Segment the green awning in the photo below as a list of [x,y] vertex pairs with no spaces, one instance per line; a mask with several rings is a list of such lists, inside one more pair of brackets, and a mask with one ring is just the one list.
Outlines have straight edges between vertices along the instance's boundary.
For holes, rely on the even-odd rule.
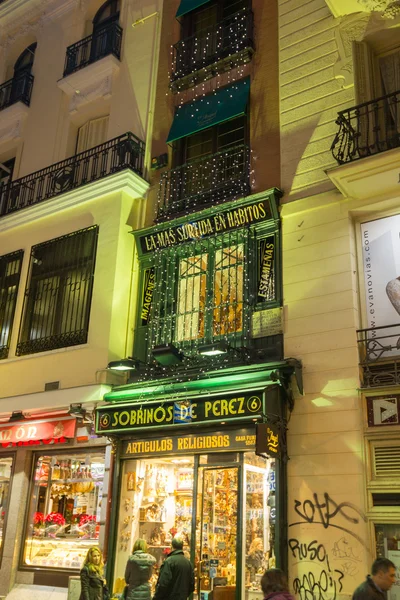
[[195,133],[244,114],[247,104],[250,86],[250,78],[248,77],[225,88],[218,90],[211,95],[203,97],[199,99],[181,106],[176,109],[175,115],[167,140],[167,144]]
[[208,3],[211,0],[181,0],[178,10],[176,14],[176,18],[180,17],[194,10],[203,5]]

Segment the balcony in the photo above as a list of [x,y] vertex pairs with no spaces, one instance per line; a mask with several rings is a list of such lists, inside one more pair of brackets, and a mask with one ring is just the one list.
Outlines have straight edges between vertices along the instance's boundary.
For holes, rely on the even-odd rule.
[[400,147],[400,91],[399,91],[339,112],[336,122],[339,128],[331,147],[332,155],[340,165]]
[[362,329],[357,331],[357,337],[362,388],[372,388],[400,385],[400,323],[391,325],[374,328]]
[[0,187],[0,217],[5,216],[101,179],[125,169],[130,169],[142,178],[143,174],[143,164],[145,143],[129,132],[120,136],[51,166],[8,183]]
[[118,23],[114,22],[98,29],[92,34],[67,48],[63,77],[65,77],[109,55],[113,55],[120,61],[120,57],[122,36],[122,29]]
[[237,197],[247,196],[250,192],[250,150],[246,145],[240,144],[226,149],[217,153],[200,158],[168,171],[163,174],[160,181],[159,196],[158,219],[163,219],[178,215],[184,212],[197,210],[207,205],[213,204]]
[[181,40],[174,47],[173,70],[171,76],[171,90],[178,91],[190,87],[201,81],[206,80],[218,73],[231,69],[233,65],[245,64],[250,61],[254,50],[253,31],[253,12],[248,9],[244,9],[226,18],[217,24],[204,29],[195,35]]
[[23,73],[23,74],[14,78],[9,80],[0,86],[0,110],[3,110],[16,103],[21,102],[27,106],[29,106],[30,102],[34,78],[30,73]]

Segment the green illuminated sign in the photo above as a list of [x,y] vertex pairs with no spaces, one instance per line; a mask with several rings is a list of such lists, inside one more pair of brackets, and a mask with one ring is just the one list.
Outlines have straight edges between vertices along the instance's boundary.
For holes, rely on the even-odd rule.
[[220,397],[214,397],[180,401],[146,402],[122,406],[113,406],[97,409],[96,430],[99,434],[130,431],[144,429],[174,426],[182,426],[212,423],[216,421],[222,422],[248,418],[256,418],[262,415],[264,407],[262,393],[257,393],[230,395]]

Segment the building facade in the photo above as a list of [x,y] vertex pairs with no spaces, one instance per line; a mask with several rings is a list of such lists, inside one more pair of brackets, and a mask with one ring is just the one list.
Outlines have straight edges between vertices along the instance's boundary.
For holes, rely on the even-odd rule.
[[[305,396],[295,404],[288,435],[289,461],[289,572],[293,590],[304,598],[316,594],[326,597],[349,596],[369,571],[375,557],[385,555],[398,564],[398,507],[399,473],[397,466],[399,435],[397,405],[398,384],[397,369],[397,279],[398,159],[398,87],[400,34],[398,2],[279,1],[281,122],[283,257],[283,278],[285,321],[285,353],[297,355],[303,362]],[[394,598],[400,589],[396,583],[390,594]]]
[[116,455],[107,577],[114,595],[123,593],[125,566],[135,539],[145,538],[156,561],[152,585],[174,535],[180,535],[196,570],[195,598],[262,598],[260,580],[265,567],[287,566],[287,463],[286,430],[288,416],[293,408],[293,387],[301,388],[301,363],[284,352],[282,317],[282,273],[281,250],[278,56],[278,6],[274,3],[239,1],[168,1],[163,8],[152,149],[152,173],[144,228],[133,233],[139,274],[137,290],[133,351],[109,366],[129,369],[128,382],[105,395],[106,406],[97,407],[96,432],[112,438]]
[[0,596],[14,598],[37,593],[42,598],[66,598],[69,577],[78,573],[89,546],[107,547],[110,505],[109,484],[113,465],[111,447],[106,438],[94,434],[93,410],[113,384],[125,380],[106,369],[109,362],[127,353],[132,344],[132,289],[135,284],[134,243],[130,231],[143,227],[151,152],[146,151],[151,132],[159,42],[160,4],[145,5],[127,2],[4,2],[0,4],[1,55],[0,114],[0,430]]

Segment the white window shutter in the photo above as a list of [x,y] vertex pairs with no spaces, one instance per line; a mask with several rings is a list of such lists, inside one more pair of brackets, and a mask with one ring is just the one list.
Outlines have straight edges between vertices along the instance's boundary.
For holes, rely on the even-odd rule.
[[78,129],[77,153],[90,149],[103,143],[106,141],[108,128],[109,116],[91,120]]
[[100,118],[89,121],[88,145],[87,149],[92,148],[101,144],[106,141],[108,126],[109,116]]
[[370,101],[377,97],[377,91],[376,66],[375,68],[376,59],[372,49],[367,43],[363,41],[361,42],[353,41],[352,46],[353,61],[356,103],[359,104]]

